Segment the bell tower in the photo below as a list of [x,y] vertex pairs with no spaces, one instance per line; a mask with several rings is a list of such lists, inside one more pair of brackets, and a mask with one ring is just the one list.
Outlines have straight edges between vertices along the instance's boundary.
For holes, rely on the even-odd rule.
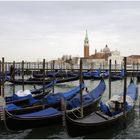
[[89,57],[89,42],[87,33],[87,29],[86,32],[84,43],[84,57]]

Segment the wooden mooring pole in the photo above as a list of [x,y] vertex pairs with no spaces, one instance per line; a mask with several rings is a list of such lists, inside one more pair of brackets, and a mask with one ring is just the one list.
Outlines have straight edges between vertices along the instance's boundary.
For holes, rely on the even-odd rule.
[[43,59],[43,93],[45,93],[45,59]]
[[7,74],[7,62],[5,62],[5,74]]
[[137,84],[138,82],[138,75],[139,65],[137,61],[137,74],[136,72]]
[[134,81],[134,75],[135,75],[134,71],[135,67],[135,63],[133,61],[133,69],[132,76]]
[[48,72],[48,62],[46,62],[46,75]]
[[83,102],[82,89],[82,79],[83,81],[82,74],[82,68],[83,62],[82,64],[82,59],[80,59],[80,77],[79,81],[80,85],[80,106],[81,114],[81,118],[83,118]]
[[123,109],[124,121],[124,125],[126,128],[126,99],[127,85],[127,76],[126,63],[127,59],[128,58],[124,57],[124,88],[123,101]]
[[32,75],[33,74],[31,68],[31,62],[28,63],[29,65],[28,69],[29,67],[29,72],[30,74],[28,75]]
[[15,61],[13,61],[12,76],[13,84],[13,95],[15,92]]
[[53,73],[53,82],[52,91],[54,94],[54,86],[55,74],[54,76],[55,72],[54,70],[55,64],[55,60],[53,60],[53,65],[52,63],[53,67],[52,65]]
[[17,75],[21,76],[21,63],[19,61],[19,74]]
[[109,100],[111,97],[111,75],[112,77],[111,68],[111,58],[109,61]]
[[137,61],[137,77],[138,75],[139,67],[139,63]]
[[24,92],[24,61],[22,61],[22,89]]
[[103,68],[102,68],[104,72],[104,61],[103,63]]
[[117,61],[115,59],[115,72],[116,74],[117,65]]
[[2,57],[2,97],[4,97],[4,82],[5,78],[4,65],[4,57]]

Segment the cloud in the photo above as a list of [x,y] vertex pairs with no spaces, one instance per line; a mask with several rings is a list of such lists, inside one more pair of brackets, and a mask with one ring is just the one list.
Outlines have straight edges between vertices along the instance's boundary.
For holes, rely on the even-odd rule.
[[[73,56],[77,55],[82,56],[83,54],[83,43],[85,35],[85,31],[87,28],[89,37],[90,45],[90,53],[93,54],[95,49],[99,50],[107,44],[112,50],[116,49],[120,50],[122,55],[139,54],[140,52],[139,46],[140,44],[139,40],[140,30],[139,26],[140,24],[140,2],[105,2],[101,1],[99,2],[95,1],[85,2],[87,1],[79,2],[75,2],[71,1],[67,2],[52,2],[48,1],[40,2],[28,2],[30,1],[22,2],[10,2],[0,2],[0,48],[1,50],[0,55],[5,57],[9,60],[18,60],[25,59],[31,61],[35,61],[38,59],[42,60],[44,58],[48,59],[52,59],[60,57],[64,54],[70,54]],[[130,48],[128,52],[128,47]]]

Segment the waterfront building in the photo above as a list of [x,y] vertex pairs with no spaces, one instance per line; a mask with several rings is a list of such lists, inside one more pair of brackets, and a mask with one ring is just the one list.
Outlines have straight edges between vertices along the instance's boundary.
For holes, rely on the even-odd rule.
[[140,65],[140,55],[131,55],[127,57],[127,64],[133,65],[131,64],[136,63],[134,64],[139,63]]

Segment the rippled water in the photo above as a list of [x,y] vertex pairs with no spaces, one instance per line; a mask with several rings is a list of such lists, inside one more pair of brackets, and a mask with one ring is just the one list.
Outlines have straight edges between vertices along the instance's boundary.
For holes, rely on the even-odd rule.
[[[62,125],[56,125],[47,127],[30,129],[21,131],[13,132],[11,132],[7,131],[1,124],[0,129],[0,138],[3,139],[21,139],[25,138],[30,139],[54,139],[71,138],[71,137],[67,135],[67,133],[65,129]],[[134,119],[127,127],[126,129],[122,130],[116,130],[110,138],[121,139],[140,139],[140,122],[139,103],[139,98],[137,104],[135,108]],[[75,82],[71,82],[59,84],[55,86],[55,92],[59,92],[62,91],[64,92],[78,85],[79,81],[73,81]],[[114,94],[121,93],[123,90],[123,80],[120,80],[112,82],[112,95]],[[97,136],[97,137],[102,135],[102,138],[106,138],[103,136],[109,135],[111,130],[107,132],[106,131],[100,132],[88,135],[87,136],[77,137],[75,138],[94,138],[96,134]],[[89,90],[90,90],[96,86],[99,82],[98,80],[96,81],[86,80],[85,82]],[[12,94],[12,85],[8,83],[6,83],[5,88],[5,95],[9,95]],[[105,101],[108,99],[108,79],[105,80],[107,87],[102,99]],[[25,89],[31,89],[34,87],[32,86],[27,85],[26,84]],[[16,86],[16,91],[23,88],[22,87],[22,86]],[[130,78],[128,78],[127,83],[128,84],[129,84]],[[140,88],[140,84],[138,84],[138,89]]]

